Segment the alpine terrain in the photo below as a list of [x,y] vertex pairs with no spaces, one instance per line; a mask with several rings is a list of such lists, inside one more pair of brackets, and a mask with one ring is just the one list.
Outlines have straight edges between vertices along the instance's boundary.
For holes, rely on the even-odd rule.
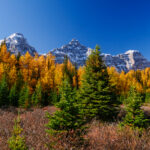
[[[125,52],[126,53],[116,55],[106,54],[101,54],[106,65],[109,66],[114,66],[117,70],[117,71],[121,72],[122,70],[126,72],[133,69],[134,70],[140,69],[141,70],[145,68],[150,67],[150,62],[137,50],[129,50]],[[82,66],[84,65],[87,58],[90,54],[92,49],[81,44],[80,43],[78,40],[74,39],[72,39],[69,43],[61,47],[62,48],[57,48],[50,51],[55,57],[56,61],[56,63],[61,63],[64,61],[64,57],[67,56],[74,65],[75,63],[77,67]],[[2,40],[0,40],[0,44],[5,41],[8,51],[16,55],[19,53],[22,55],[23,55],[28,51],[33,57],[35,53],[37,53],[34,47],[30,46],[27,41],[23,34],[19,33],[15,33]]]
[[2,40],[0,40],[0,44],[3,42],[5,42],[8,50],[9,51],[13,54],[17,55],[19,53],[22,55],[24,55],[27,51],[33,56],[36,52],[35,48],[29,45],[26,39],[23,34],[19,33],[15,33]]

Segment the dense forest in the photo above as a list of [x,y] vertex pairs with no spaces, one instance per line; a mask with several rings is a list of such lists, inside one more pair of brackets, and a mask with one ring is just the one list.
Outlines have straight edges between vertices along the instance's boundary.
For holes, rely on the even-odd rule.
[[[52,150],[62,138],[69,139],[70,143],[72,139],[76,139],[76,142],[71,143],[71,147],[81,146],[82,144],[86,147],[84,136],[87,128],[87,125],[93,121],[93,119],[103,123],[116,121],[120,127],[120,128],[127,127],[138,131],[138,136],[140,137],[143,131],[148,129],[150,121],[141,108],[144,103],[150,103],[150,68],[146,68],[145,70],[132,70],[126,73],[122,71],[121,73],[117,72],[114,67],[108,68],[105,65],[100,54],[100,49],[97,45],[87,60],[85,66],[77,68],[76,65],[71,63],[67,57],[64,60],[64,64],[59,64],[55,63],[55,57],[50,53],[46,56],[35,54],[35,56],[31,56],[28,52],[24,55],[20,56],[21,55],[16,56],[7,51],[6,43],[3,43],[0,48],[0,107],[4,108],[10,106],[28,109],[29,108],[39,108],[51,105],[56,106],[58,110],[51,116],[48,112],[46,116],[50,120],[46,125],[47,129],[46,131],[53,139],[47,146]],[[18,150],[23,150],[27,149],[24,137],[20,136],[23,129],[20,126],[19,116],[15,123],[13,135],[8,141],[10,149],[14,150],[18,146]],[[125,107],[126,112],[123,118],[119,121],[117,117],[120,111],[121,106]],[[54,135],[58,135],[55,140]]]
[[[39,56],[37,53],[33,58],[28,52],[23,56],[11,54],[7,51],[6,45],[7,44],[3,43],[0,48],[0,78],[1,82],[0,87],[0,106],[7,105],[11,105],[23,107],[27,108],[33,106],[43,106],[55,103],[55,102],[59,101],[59,88],[62,84],[63,80],[67,79],[70,84],[72,89],[78,90],[82,84],[83,76],[85,70],[85,66],[78,68],[69,61],[66,56],[63,64],[55,64],[55,57],[50,54],[50,53],[46,56]],[[137,91],[143,95],[143,101],[150,102],[150,68],[146,68],[145,70],[135,70],[137,71],[132,70],[126,73],[123,71],[120,73],[116,71],[114,67],[108,67],[107,72],[109,76],[109,83],[114,86],[113,90],[120,101],[127,97],[130,87],[133,86],[135,87]],[[5,97],[5,99],[2,98]]]

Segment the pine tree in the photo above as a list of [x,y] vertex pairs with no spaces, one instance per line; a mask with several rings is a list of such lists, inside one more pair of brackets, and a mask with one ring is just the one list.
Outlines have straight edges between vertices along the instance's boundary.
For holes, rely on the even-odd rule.
[[147,119],[145,118],[143,110],[141,110],[142,102],[142,98],[139,93],[138,94],[135,88],[136,87],[131,87],[129,93],[129,95],[127,99],[128,104],[126,105],[126,109],[127,113],[121,124],[123,126],[128,126],[132,128],[140,128],[138,129],[146,128],[150,122],[150,119]]
[[82,112],[86,119],[89,121],[94,118],[99,119],[104,121],[111,120],[113,119],[117,111],[116,112],[116,107],[118,104],[117,100],[114,93],[112,92],[112,88],[109,82],[109,76],[107,72],[107,69],[100,55],[100,49],[97,45],[95,49],[96,50],[93,50],[91,54],[88,58],[86,62],[85,70],[82,81],[79,94],[79,101]]
[[49,115],[48,114],[49,122],[47,125],[47,127],[50,129],[46,131],[49,132],[53,134],[58,133],[60,133],[64,131],[68,132],[74,130],[81,129],[83,124],[83,122],[82,118],[80,114],[79,108],[75,100],[75,92],[73,91],[72,90],[71,86],[67,80],[64,80],[62,84],[60,92],[61,94],[60,102],[57,105],[57,107],[61,110],[57,110],[53,116]]
[[22,87],[19,97],[19,106],[22,107],[26,108],[30,107],[30,101],[29,88],[26,82],[23,88]]
[[54,105],[58,103],[60,100],[60,95],[57,91],[57,89],[51,89],[49,97],[49,104],[54,104]]
[[43,101],[43,97],[41,84],[39,81],[34,92],[32,96],[32,104],[33,106],[37,106],[42,105]]
[[18,102],[19,96],[16,85],[16,82],[11,88],[9,95],[9,99],[10,105],[14,106],[18,106]]
[[8,98],[9,94],[9,90],[8,85],[6,79],[6,75],[3,75],[2,79],[0,83],[0,106],[8,106],[9,104],[9,96]]
[[65,56],[63,64],[63,71],[62,69],[63,75],[63,80],[66,79],[68,80],[69,84],[71,84],[72,86],[73,82],[74,71],[71,70],[68,65],[70,63],[72,65],[70,61],[69,60],[68,56]]

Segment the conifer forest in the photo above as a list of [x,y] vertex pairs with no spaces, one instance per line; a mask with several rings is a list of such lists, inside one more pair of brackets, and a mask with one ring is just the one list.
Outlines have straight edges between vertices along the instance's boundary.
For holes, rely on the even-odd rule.
[[114,67],[106,67],[101,56],[101,50],[98,45],[92,51],[92,52],[87,59],[85,65],[81,67],[77,67],[76,64],[72,64],[70,60],[66,56],[63,63],[59,64],[55,62],[55,57],[50,53],[45,56],[36,54],[33,56],[28,52],[24,55],[15,55],[10,53],[7,49],[5,42],[3,42],[0,47],[0,149],[3,150],[59,150],[110,150],[146,150],[150,149],[150,75],[150,67],[143,70],[131,70],[128,72],[117,72]]

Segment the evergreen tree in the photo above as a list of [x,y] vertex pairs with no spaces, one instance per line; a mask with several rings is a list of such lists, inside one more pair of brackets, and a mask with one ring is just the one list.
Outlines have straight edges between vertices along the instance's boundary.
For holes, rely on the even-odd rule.
[[49,124],[48,122],[47,127],[50,129],[46,131],[49,132],[53,134],[58,133],[60,133],[64,131],[68,132],[74,130],[81,129],[83,124],[83,122],[82,118],[80,114],[79,108],[75,100],[75,92],[73,91],[72,90],[71,86],[67,80],[64,80],[62,84],[60,92],[61,94],[60,102],[57,105],[57,106],[59,109],[59,111],[58,109],[52,117],[52,115],[48,115],[49,120]]
[[43,101],[43,97],[41,84],[39,81],[34,92],[32,96],[32,105],[37,106],[42,105]]
[[121,124],[123,126],[128,126],[132,128],[145,128],[149,125],[147,124],[150,123],[150,118],[149,120],[145,118],[144,113],[141,109],[142,103],[142,98],[138,92],[137,94],[135,87],[131,87],[129,93],[129,95],[127,99],[128,103],[126,106],[126,109],[127,113]]
[[57,93],[57,89],[51,89],[49,97],[49,105],[50,103],[55,105],[56,104],[60,101],[60,95],[61,94]]
[[20,69],[19,60],[21,56],[21,53],[19,52],[16,57],[17,62],[16,65],[16,70],[19,71]]
[[30,106],[30,101],[29,88],[26,82],[23,88],[22,87],[19,97],[19,106],[22,107],[26,108]]
[[16,88],[18,92],[18,94],[21,90],[24,84],[24,82],[22,74],[20,70],[18,70],[17,75],[16,84]]
[[113,92],[112,87],[109,82],[109,76],[107,72],[107,69],[100,55],[100,49],[97,45],[95,49],[96,50],[93,50],[91,54],[88,58],[86,62],[85,71],[81,85],[79,95],[79,101],[82,112],[86,119],[89,121],[93,118],[96,118],[104,121],[111,120],[113,119],[117,111],[116,112],[116,107],[118,104],[117,98]]
[[9,94],[9,90],[8,85],[6,79],[6,75],[3,75],[2,79],[0,83],[0,106],[8,106],[9,104],[9,96],[8,98]]
[[68,62],[69,60],[67,54],[64,59],[63,65],[64,64],[62,72],[63,72],[63,80],[66,79],[68,80],[69,84],[73,85],[71,84],[73,84],[73,80],[74,72],[70,71],[68,67]]
[[145,103],[150,103],[150,93],[145,93]]
[[19,96],[16,85],[16,82],[11,88],[9,95],[9,99],[10,105],[14,106],[18,106],[18,102]]

